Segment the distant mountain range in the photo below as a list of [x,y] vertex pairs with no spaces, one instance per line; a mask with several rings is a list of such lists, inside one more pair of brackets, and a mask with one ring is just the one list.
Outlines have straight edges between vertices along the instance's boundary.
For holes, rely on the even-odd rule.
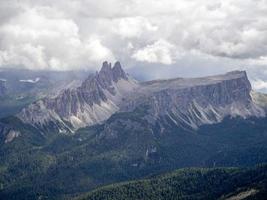
[[[180,168],[189,167],[215,168],[220,167],[248,167],[267,162],[267,119],[266,115],[267,101],[267,96],[252,90],[245,71],[235,71],[220,75],[197,78],[181,78],[140,82],[134,79],[123,70],[120,63],[116,62],[113,66],[109,62],[104,62],[100,71],[88,76],[78,83],[69,82],[61,85],[51,94],[52,88],[44,96],[29,102],[11,116],[3,117],[0,121],[0,198],[7,199],[70,199],[83,193],[108,184],[142,178],[146,178]],[[221,196],[239,193],[238,186],[215,194]],[[32,77],[19,80],[31,80],[22,83],[37,84],[43,79],[38,80]],[[227,180],[232,181],[230,174],[226,174],[216,171],[219,180],[226,176]],[[185,182],[180,187],[189,186],[188,191],[196,191],[197,184],[193,185]],[[201,196],[195,195],[190,199],[214,199],[213,196]],[[208,179],[200,183],[215,184],[217,179]],[[192,174],[189,169],[188,178],[191,179],[197,171]],[[129,190],[136,191],[136,186],[129,185]],[[185,190],[169,191],[187,194]],[[100,194],[106,190],[100,189],[97,198],[101,199]],[[245,190],[249,191],[250,184],[248,180]],[[113,191],[120,191],[116,186]],[[243,172],[237,176],[242,177]],[[160,193],[162,190],[154,190]],[[197,182],[202,179],[198,177]],[[217,185],[214,190],[218,189]]]

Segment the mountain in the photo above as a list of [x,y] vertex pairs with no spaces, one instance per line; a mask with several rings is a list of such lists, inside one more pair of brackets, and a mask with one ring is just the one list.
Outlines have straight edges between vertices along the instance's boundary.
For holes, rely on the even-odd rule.
[[140,105],[147,105],[151,108],[149,112],[152,119],[156,119],[162,116],[168,116],[172,121],[178,125],[195,129],[204,124],[211,124],[219,122],[227,116],[239,116],[245,118],[252,116],[260,117],[265,116],[264,110],[253,102],[251,95],[251,86],[245,71],[234,71],[232,72],[221,75],[199,78],[181,78],[169,80],[165,80],[146,82],[142,83],[138,90],[131,94],[130,98],[128,98],[122,106],[122,110],[130,111],[139,106]]
[[123,71],[119,62],[116,62],[113,68],[105,61],[99,73],[98,72],[94,75],[90,75],[79,87],[70,89],[65,89],[58,95],[52,98],[48,97],[34,103],[24,109],[18,115],[19,118],[26,123],[43,128],[48,124],[53,124],[57,127],[59,132],[72,132],[81,127],[92,125],[102,122],[110,117],[114,113],[119,110],[119,105],[125,95],[134,90],[138,85],[136,81],[132,79]]
[[161,117],[168,117],[179,126],[191,129],[195,129],[204,124],[209,124],[218,123],[228,116],[240,116],[244,118],[252,116],[261,117],[265,116],[265,111],[253,101],[251,94],[251,86],[246,74],[244,71],[236,71],[221,75],[199,78],[180,78],[168,80],[158,80],[146,82],[138,82],[132,78],[123,71],[119,62],[116,62],[113,68],[108,62],[104,62],[100,72],[90,76],[82,83],[80,87],[64,90],[54,98],[48,97],[40,100],[23,109],[17,116],[24,122],[33,125],[42,129],[49,124],[53,126],[60,133],[74,132],[79,128],[93,125],[104,122],[113,114],[117,112],[129,112],[141,106],[149,106],[150,108],[146,117],[150,123],[154,123]]
[[23,108],[39,99],[49,95],[50,96],[57,94],[63,88],[67,88],[72,85],[76,85],[79,84],[86,78],[89,71],[56,71],[34,70],[20,69],[8,68],[4,68],[0,70],[0,111],[0,118],[1,118],[16,114]]
[[266,166],[257,166],[259,167],[245,169],[241,168],[226,168],[204,169],[182,169],[174,171],[174,172],[151,178],[128,182],[109,185],[95,190],[87,194],[82,195],[76,200],[134,200],[138,199],[155,200],[161,199],[162,200],[173,200],[180,199],[178,200],[193,199],[204,200],[209,199],[232,200],[239,200],[243,199],[250,200],[262,200],[266,199],[267,193],[267,170]]
[[28,106],[21,112],[16,115],[0,119],[0,198],[5,199],[67,199],[109,184],[125,181],[147,178],[181,168],[195,167],[200,168],[235,167],[250,167],[262,163],[267,163],[267,118],[265,114],[267,96],[253,91],[244,71],[236,71],[220,75],[198,78],[180,78],[168,80],[158,80],[146,82],[137,82],[122,70],[118,62],[112,67],[106,61],[100,71],[88,77],[78,86],[73,86],[65,88],[59,93],[45,97]]

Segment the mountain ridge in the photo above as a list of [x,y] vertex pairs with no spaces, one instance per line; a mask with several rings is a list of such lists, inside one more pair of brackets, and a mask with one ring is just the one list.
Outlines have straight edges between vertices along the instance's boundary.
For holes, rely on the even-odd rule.
[[[32,104],[28,107],[24,109],[17,115],[23,122],[32,124],[40,127],[44,126],[51,121],[54,122],[55,127],[57,127],[60,132],[64,132],[68,131],[73,132],[75,129],[104,121],[114,113],[118,108],[113,97],[120,92],[118,88],[119,85],[128,84],[133,88],[136,83],[133,81],[129,80],[125,72],[121,68],[120,63],[116,62],[112,69],[110,63],[104,62],[100,71],[93,75],[89,75],[87,79],[79,87],[72,89],[66,89],[54,98],[45,98]],[[69,122],[70,124],[65,123],[65,121]],[[113,101],[110,99],[113,98]]]
[[[217,114],[225,114],[220,112],[231,107],[233,101],[244,107],[236,107],[244,111],[246,106],[255,105],[255,95],[251,95],[251,87],[244,73],[231,74],[240,78],[224,81],[220,81],[214,85],[205,85],[187,88],[174,87],[170,90],[160,83],[160,87],[154,85],[154,90],[149,86],[141,91],[141,87],[131,88],[141,103],[122,111],[122,104],[132,103],[128,99],[135,101],[131,95],[126,95],[129,90],[129,82],[121,79],[109,89],[115,92],[115,96],[107,90],[103,90],[106,98],[113,102],[121,102],[120,111],[116,112],[100,124],[80,128],[73,134],[58,133],[58,129],[62,124],[54,125],[50,123],[44,125],[44,131],[27,123],[26,124],[16,117],[5,118],[0,120],[0,152],[1,156],[0,169],[0,184],[3,188],[0,193],[6,199],[36,199],[40,198],[59,199],[63,196],[70,196],[92,190],[100,186],[122,181],[126,181],[158,174],[179,168],[190,167],[213,167],[250,166],[266,162],[267,118],[258,116],[248,107],[249,115],[225,116],[220,123],[201,121],[208,112],[203,113],[204,106],[203,101],[207,103],[206,109],[215,106]],[[186,123],[191,120],[197,125],[197,129]],[[98,83],[96,77],[92,76],[93,83]],[[156,114],[157,109],[165,111]],[[72,88],[64,96],[71,94]],[[60,118],[67,125],[72,126],[67,122]],[[78,89],[73,88],[75,95]],[[166,86],[171,85],[166,80]],[[63,98],[58,98],[61,104]],[[85,86],[91,88],[90,83]],[[147,97],[143,95],[144,90]],[[205,83],[205,78],[201,81]]]
[[105,122],[112,114],[119,112],[125,112],[133,110],[137,107],[145,104],[151,107],[149,114],[147,117],[151,123],[155,123],[158,118],[166,115],[179,126],[195,129],[204,124],[219,123],[225,116],[240,116],[245,118],[251,116],[263,117],[265,114],[264,110],[254,102],[251,96],[251,86],[245,71],[234,71],[219,75],[196,78],[181,78],[162,80],[156,80],[144,82],[138,82],[125,73],[117,60],[113,66],[105,60],[100,71],[88,77],[78,88],[66,89],[54,98],[45,98],[32,104],[25,108],[17,115],[23,122],[31,124],[42,129],[47,124],[52,123],[55,128],[61,133],[73,133],[79,128]]
[[[128,98],[130,103],[125,104],[122,110],[126,110],[128,111],[143,103],[144,101],[144,97],[147,97],[146,101],[152,108],[152,115],[156,118],[160,115],[168,115],[176,123],[184,122],[188,126],[195,129],[204,124],[217,123],[227,116],[240,116],[245,118],[251,116],[263,117],[265,114],[264,110],[254,102],[251,96],[251,86],[245,71],[234,71],[221,75],[198,78],[182,78],[167,80],[145,82],[143,87],[140,88],[132,97]],[[169,115],[174,115],[176,119],[174,119]],[[128,104],[136,104],[133,106]]]

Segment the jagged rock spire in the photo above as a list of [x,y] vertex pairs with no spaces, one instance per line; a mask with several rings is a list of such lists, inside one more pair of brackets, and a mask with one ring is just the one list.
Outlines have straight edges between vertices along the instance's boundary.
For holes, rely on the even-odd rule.
[[103,61],[102,67],[99,73],[97,73],[98,78],[100,81],[101,82],[106,82],[106,84],[111,84],[112,81],[117,82],[119,81],[117,80],[123,79],[127,80],[128,79],[126,74],[122,68],[120,63],[119,61],[115,62],[114,66],[112,67],[111,68],[111,63],[108,63],[106,60],[104,63]]
[[102,72],[106,72],[111,71],[111,63],[109,63],[106,61],[104,61],[102,65],[102,67],[100,71],[100,74]]
[[119,61],[115,62],[115,63],[112,69],[113,73],[113,79],[116,83],[120,78],[128,80],[126,79],[128,79],[126,74],[122,68],[120,62]]

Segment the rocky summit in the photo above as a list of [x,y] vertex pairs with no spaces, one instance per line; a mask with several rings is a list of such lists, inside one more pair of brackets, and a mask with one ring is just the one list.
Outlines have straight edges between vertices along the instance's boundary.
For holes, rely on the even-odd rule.
[[77,88],[66,89],[62,91],[55,97],[42,99],[32,104],[25,108],[17,115],[23,122],[28,123],[40,128],[44,128],[47,124],[51,124],[58,129],[59,132],[72,132],[81,127],[93,125],[102,122],[110,117],[114,113],[119,110],[119,105],[124,95],[134,90],[138,84],[135,80],[131,78],[123,71],[119,62],[116,62],[112,68],[109,62],[104,62],[100,71],[93,75],[91,75]]
[[48,124],[52,125],[60,132],[73,132],[79,128],[92,125],[103,122],[116,112],[126,112],[131,111],[140,106],[149,106],[148,112],[145,117],[149,122],[154,123],[162,117],[167,117],[177,125],[181,127],[195,129],[204,124],[209,124],[218,123],[228,116],[238,116],[245,118],[252,116],[261,117],[265,116],[264,108],[260,106],[253,100],[251,86],[245,71],[235,71],[220,75],[197,78],[180,78],[165,80],[156,80],[145,82],[138,82],[123,71],[120,62],[116,62],[113,67],[108,62],[104,62],[100,71],[88,77],[79,87],[63,90],[55,98],[47,97],[36,102],[23,109],[17,116],[24,122],[39,128],[43,128]]
[[150,119],[154,120],[162,116],[166,116],[176,124],[178,125],[195,129],[204,124],[213,124],[221,121],[227,116],[239,116],[245,118],[252,116],[263,117],[265,114],[264,109],[257,105],[252,99],[252,91],[251,86],[245,71],[234,71],[221,75],[198,78],[180,78],[168,80],[159,80],[141,83],[140,88],[125,101],[121,108],[123,110],[130,110],[142,104],[150,105]]

